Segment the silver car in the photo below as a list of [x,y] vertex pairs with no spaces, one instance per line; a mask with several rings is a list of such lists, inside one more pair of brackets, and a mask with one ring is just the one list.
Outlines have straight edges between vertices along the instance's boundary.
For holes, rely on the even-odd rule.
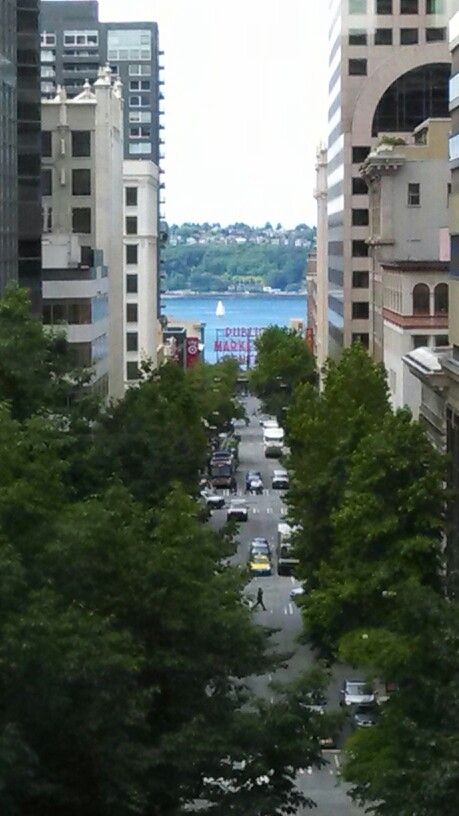
[[248,521],[248,507],[246,502],[242,499],[233,499],[230,504],[227,510],[227,520],[234,519],[240,521]]
[[375,703],[375,696],[373,691],[367,682],[360,680],[345,680],[340,693],[340,705],[349,706],[356,706],[369,705]]

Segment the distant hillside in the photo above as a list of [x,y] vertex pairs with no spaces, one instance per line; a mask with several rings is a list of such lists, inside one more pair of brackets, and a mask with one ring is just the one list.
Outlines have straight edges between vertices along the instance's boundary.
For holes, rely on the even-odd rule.
[[286,231],[279,224],[275,229],[269,224],[262,228],[253,228],[241,223],[222,228],[219,224],[186,224],[181,226],[173,225],[170,229],[170,242],[165,252],[166,285],[168,290],[221,291],[260,291],[265,287],[286,291],[296,291],[304,286],[306,264],[309,251],[315,240],[315,230],[303,224],[292,230]]

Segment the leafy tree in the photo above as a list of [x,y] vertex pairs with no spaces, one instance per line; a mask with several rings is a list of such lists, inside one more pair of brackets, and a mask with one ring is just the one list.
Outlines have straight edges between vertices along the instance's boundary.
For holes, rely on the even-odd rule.
[[412,421],[410,413],[402,411],[395,414],[387,413],[378,429],[366,435],[351,457],[343,500],[332,518],[333,548],[319,570],[318,585],[304,599],[303,610],[307,628],[314,641],[333,649],[342,635],[362,625],[377,625],[387,612],[387,593],[400,592],[400,587],[411,578],[440,592],[443,557],[444,460],[432,447],[419,424]]
[[202,406],[184,372],[172,363],[155,372],[151,372],[150,377],[138,387],[129,390],[122,401],[110,407],[102,418],[94,437],[94,445],[88,464],[88,472],[99,489],[103,487],[108,479],[120,480],[134,496],[148,507],[152,507],[167,495],[173,482],[180,482],[191,492],[195,492],[199,473],[207,459],[207,438],[203,421]]
[[311,588],[317,587],[320,564],[327,561],[334,544],[334,533],[331,522],[333,513],[339,508],[346,488],[350,460],[353,453],[371,429],[378,426],[390,409],[385,371],[383,367],[372,362],[363,348],[357,345],[345,350],[339,362],[328,362],[322,393],[308,383],[296,389],[288,414],[287,429],[291,452],[290,465],[293,472],[288,498],[290,516],[299,529],[296,539],[297,550],[301,561],[301,573]]
[[83,386],[88,380],[88,374],[77,371],[72,363],[67,342],[63,334],[45,330],[41,322],[31,317],[28,293],[14,285],[10,285],[5,295],[0,301],[0,346],[1,350],[0,371],[0,401],[7,401],[11,404],[12,416],[18,419],[24,419],[38,413],[68,414],[71,401],[78,395],[81,399]]
[[314,383],[316,378],[314,358],[305,343],[304,339],[295,332],[272,325],[256,340],[257,354],[257,364],[250,374],[250,382],[253,389],[262,402],[265,412],[276,415],[280,423],[285,424],[285,414],[296,388],[300,385],[306,383]]
[[360,629],[344,638],[341,648],[342,658],[367,666],[368,672],[393,680],[398,688],[383,707],[379,724],[371,729],[360,730],[347,742],[343,777],[352,784],[352,797],[372,813],[383,816],[455,816],[459,799],[459,629],[459,604],[448,602],[414,580],[406,583],[402,592],[392,595],[380,627]]

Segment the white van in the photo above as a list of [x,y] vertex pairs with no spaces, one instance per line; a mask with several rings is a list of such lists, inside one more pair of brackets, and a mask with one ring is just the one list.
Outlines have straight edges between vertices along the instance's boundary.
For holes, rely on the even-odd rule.
[[270,428],[265,428],[263,436],[263,440],[265,457],[279,458],[282,454],[284,445],[284,430],[278,426]]

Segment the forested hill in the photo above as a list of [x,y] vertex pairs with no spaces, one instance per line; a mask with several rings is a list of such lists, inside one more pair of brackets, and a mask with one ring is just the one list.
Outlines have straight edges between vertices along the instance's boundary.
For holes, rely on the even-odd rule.
[[241,223],[222,228],[219,224],[184,224],[180,226],[174,225],[170,228],[170,239],[165,254],[166,286],[168,291],[189,290],[202,292],[213,291],[262,291],[265,287],[285,291],[297,291],[304,288],[306,263],[310,251],[315,242],[315,229],[302,223],[292,230],[286,230],[279,224],[274,228],[270,223],[259,229]]

